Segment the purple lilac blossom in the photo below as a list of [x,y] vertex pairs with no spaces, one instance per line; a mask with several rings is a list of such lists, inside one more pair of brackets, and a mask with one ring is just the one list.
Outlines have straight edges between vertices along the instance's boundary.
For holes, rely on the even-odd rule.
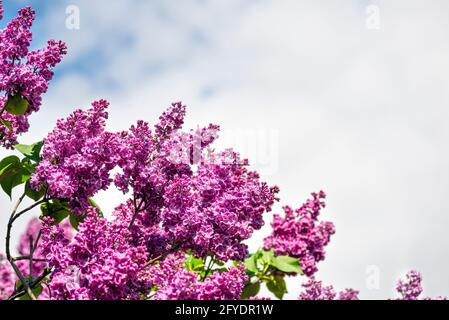
[[333,286],[323,286],[321,281],[318,281],[313,278],[311,278],[303,285],[304,291],[299,295],[298,299],[301,300],[359,300],[358,296],[359,292],[352,289],[347,289],[337,294]]
[[[41,103],[43,94],[47,91],[49,81],[53,78],[53,73],[52,69],[60,62],[67,51],[66,44],[60,41],[49,40],[46,48],[29,52],[28,49],[32,40],[32,34],[30,29],[34,20],[35,14],[34,10],[29,6],[18,11],[18,16],[10,21],[4,29],[0,30],[0,91],[4,92],[0,99],[1,118],[3,121],[0,125],[0,143],[5,147],[10,148],[17,143],[17,135],[27,132],[29,127],[28,118],[30,114],[39,110]],[[14,115],[3,109],[11,96],[20,96],[28,102],[28,108],[23,115]],[[5,122],[9,122],[10,126],[6,125]]]
[[179,253],[168,256],[159,264],[153,266],[148,271],[153,285],[159,287],[154,297],[155,300],[239,300],[245,283],[249,279],[242,267],[230,267],[227,272],[221,272],[216,271],[209,277],[203,281],[199,281],[199,277],[196,273],[186,270],[183,266],[185,255]]
[[307,200],[299,209],[294,211],[291,207],[284,207],[285,217],[276,214],[272,223],[272,234],[263,240],[265,249],[273,249],[276,255],[286,255],[300,259],[302,269],[307,276],[312,276],[317,270],[317,263],[325,259],[325,252],[324,247],[329,243],[331,235],[335,234],[335,228],[332,222],[319,222],[318,218],[320,214],[320,210],[325,207],[324,200],[326,196],[324,192],[312,193],[312,199]]
[[93,196],[100,190],[106,190],[112,181],[110,171],[115,167],[118,160],[116,151],[119,142],[118,135],[105,131],[105,123],[108,116],[106,109],[109,103],[103,99],[92,103],[92,108],[87,111],[77,110],[66,119],[58,120],[56,128],[50,133],[44,141],[44,147],[41,157],[42,159],[31,179],[32,186],[37,189],[44,185],[48,187],[48,196],[68,200],[72,211],[78,215],[82,215],[89,206],[88,199]]

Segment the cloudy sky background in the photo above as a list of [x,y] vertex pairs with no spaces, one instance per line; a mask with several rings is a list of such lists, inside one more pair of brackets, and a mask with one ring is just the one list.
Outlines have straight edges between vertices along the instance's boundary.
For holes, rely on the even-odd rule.
[[[70,53],[59,67],[39,113],[31,117],[31,131],[22,137],[21,143],[31,143],[43,138],[59,118],[64,117],[75,108],[87,108],[94,99],[105,98],[111,101],[109,130],[125,130],[139,118],[153,123],[170,102],[182,100],[188,107],[186,127],[216,123],[223,127],[223,138],[218,147],[234,146],[249,158],[265,180],[281,187],[282,205],[299,206],[311,192],[323,189],[328,193],[328,205],[321,218],[335,222],[338,231],[328,248],[327,260],[321,263],[317,277],[339,289],[353,287],[360,290],[362,299],[393,297],[395,280],[412,267],[423,273],[425,295],[449,295],[448,225],[449,153],[446,146],[449,136],[449,3],[445,0],[423,1],[336,1],[260,0],[200,1],[78,0],[42,1],[6,0],[6,17],[1,23],[2,27],[21,5],[30,3],[38,10],[33,48],[42,47],[48,38],[62,39],[68,43]],[[96,199],[109,212],[124,199],[116,190],[100,193]],[[74,4],[80,9],[80,30],[71,30],[66,27],[66,7]],[[4,227],[12,204],[4,195],[0,200],[2,211],[0,222]],[[301,279],[290,279],[288,298],[295,298],[300,288]],[[269,228],[265,228],[249,243],[253,251],[259,247]],[[369,287],[373,270],[379,272],[379,288]],[[24,227],[24,223],[16,228],[15,240]],[[0,230],[0,237],[4,237],[5,227]]]

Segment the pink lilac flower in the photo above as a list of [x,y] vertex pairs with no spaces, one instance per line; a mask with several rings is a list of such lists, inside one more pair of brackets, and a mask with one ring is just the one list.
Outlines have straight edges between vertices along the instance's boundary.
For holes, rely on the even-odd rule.
[[398,282],[396,287],[397,291],[401,294],[403,300],[417,300],[421,294],[423,290],[421,285],[422,277],[420,273],[416,271],[409,271],[406,275],[406,279],[405,281],[401,279]]
[[[53,73],[52,69],[60,62],[67,51],[65,43],[52,40],[49,40],[46,48],[29,52],[28,49],[32,40],[32,34],[30,29],[34,20],[35,12],[31,7],[27,7],[18,11],[18,16],[10,21],[4,29],[0,31],[0,89],[4,94],[0,99],[1,117],[3,121],[0,125],[0,143],[6,147],[10,147],[17,143],[17,136],[27,131],[29,127],[28,118],[30,114],[39,110],[42,99],[42,95],[47,91],[49,81],[53,78]],[[28,102],[28,108],[23,115],[14,115],[3,109],[11,96],[20,96]],[[4,124],[8,121],[10,125]]]
[[5,300],[13,293],[15,286],[16,277],[14,271],[4,255],[0,253],[0,300]]
[[447,300],[447,297],[443,296],[438,296],[434,298],[429,297],[419,298],[423,291],[422,284],[422,277],[420,273],[414,270],[410,270],[406,275],[406,279],[401,279],[397,282],[396,289],[401,296],[398,300]]
[[102,300],[129,299],[139,299],[141,291],[145,292],[146,288],[139,277],[140,272],[147,260],[146,248],[142,246],[133,246],[129,244],[129,231],[120,225],[110,223],[105,219],[98,216],[97,209],[89,208],[84,222],[80,224],[79,231],[71,241],[65,238],[61,229],[53,225],[49,220],[43,230],[43,251],[49,261],[49,265],[54,268],[49,284],[52,299],[79,299]]
[[358,296],[359,292],[352,289],[347,289],[337,294],[333,286],[323,286],[321,281],[318,281],[311,277],[303,286],[304,290],[297,299],[302,300],[358,300]]
[[167,256],[160,264],[152,266],[148,271],[153,284],[158,288],[154,297],[157,300],[236,300],[240,299],[244,284],[249,279],[242,267],[230,267],[227,272],[215,272],[203,281],[200,281],[198,275],[183,268],[183,263],[185,258],[184,254],[178,253]]
[[284,207],[285,217],[278,215],[274,215],[274,219],[272,223],[273,232],[270,236],[264,239],[264,245],[265,249],[273,249],[276,255],[286,255],[300,259],[302,269],[307,276],[312,276],[317,270],[317,263],[325,259],[325,246],[329,243],[331,235],[335,234],[335,226],[330,222],[319,222],[318,219],[321,209],[325,207],[324,200],[326,196],[324,192],[312,194],[313,199],[310,199],[298,209],[294,211],[291,207]]
[[178,244],[184,249],[191,249],[198,256],[203,257],[210,254],[221,260],[242,259],[247,255],[247,247],[242,242],[263,226],[263,213],[270,210],[278,191],[276,187],[269,188],[266,183],[259,182],[259,175],[246,169],[248,162],[240,159],[238,154],[230,150],[217,154],[208,148],[217,137],[219,128],[215,125],[185,133],[180,131],[184,120],[185,108],[181,103],[174,103],[161,117],[153,134],[148,123],[140,121],[127,132],[120,133],[122,141],[117,152],[120,156],[118,164],[122,172],[117,174],[114,181],[117,187],[124,192],[133,191],[134,203],[134,211],[139,212],[139,219],[145,220],[148,227],[151,222],[158,232],[171,240],[171,245]]
[[105,122],[108,116],[106,109],[109,103],[103,99],[93,103],[92,108],[87,111],[77,110],[66,119],[58,120],[57,126],[47,137],[44,141],[44,148],[42,154],[42,159],[31,179],[32,186],[37,189],[44,185],[48,187],[48,196],[69,200],[70,207],[75,214],[82,215],[89,205],[88,201],[97,191],[107,189],[111,182],[110,172],[116,165],[118,158],[116,151],[119,142],[117,135],[105,131]]

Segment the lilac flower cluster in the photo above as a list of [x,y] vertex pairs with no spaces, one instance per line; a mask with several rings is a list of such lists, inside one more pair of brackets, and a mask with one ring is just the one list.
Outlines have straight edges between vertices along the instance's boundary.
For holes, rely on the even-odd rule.
[[[406,279],[401,279],[397,282],[396,289],[401,296],[398,300],[420,300],[420,296],[423,290],[422,285],[422,277],[420,273],[416,271],[412,270],[406,274]],[[429,297],[424,298],[423,300],[446,300],[447,298],[443,296],[439,296],[433,299]]]
[[274,215],[274,219],[272,223],[273,232],[270,236],[264,239],[264,246],[266,250],[273,249],[276,255],[286,255],[300,259],[302,269],[307,276],[312,276],[317,270],[317,263],[325,259],[325,252],[324,247],[329,243],[331,235],[335,234],[335,226],[330,222],[318,222],[320,211],[325,205],[324,200],[326,196],[324,192],[312,193],[312,199],[310,199],[298,209],[294,211],[291,207],[284,207],[285,217],[278,215]]
[[[0,89],[4,94],[0,99],[0,115],[2,120],[0,124],[0,140],[2,145],[9,147],[17,143],[17,136],[27,131],[29,127],[28,120],[28,116],[32,113],[38,111],[40,107],[43,93],[47,91],[49,81],[53,78],[53,73],[52,69],[61,61],[67,50],[65,43],[52,40],[48,41],[47,48],[29,52],[28,49],[32,39],[32,34],[30,29],[34,20],[35,14],[34,10],[29,6],[18,11],[18,16],[10,21],[3,30],[0,30]],[[9,98],[15,96],[19,96],[25,99],[28,103],[28,107],[26,111],[23,115],[14,115],[5,110],[6,104]]]
[[141,292],[145,292],[146,288],[139,277],[140,272],[147,259],[146,247],[140,246],[131,246],[129,240],[129,230],[113,223],[108,223],[106,219],[99,217],[96,209],[90,208],[84,222],[79,226],[79,231],[71,241],[64,237],[63,230],[47,221],[44,230],[43,243],[43,251],[49,262],[49,266],[54,268],[49,285],[52,299],[89,299],[102,300],[125,299],[138,299]]
[[109,103],[104,100],[93,102],[91,109],[87,111],[77,110],[66,119],[58,120],[56,128],[46,137],[40,163],[31,179],[31,184],[36,190],[43,186],[48,186],[48,196],[68,200],[73,212],[79,215],[83,214],[89,205],[88,201],[97,191],[107,189],[111,182],[110,171],[115,167],[118,160],[116,151],[118,144],[118,135],[105,131],[105,121],[108,116],[106,109]]
[[303,285],[304,291],[299,295],[298,299],[301,300],[359,300],[358,296],[359,292],[352,289],[347,289],[337,294],[333,286],[323,286],[322,281],[318,281],[313,278],[311,278]]
[[[37,241],[37,247],[33,251],[33,259],[41,260],[45,259],[42,251],[43,247],[38,240],[39,234],[42,228],[42,224],[38,219],[34,218],[29,222],[25,232],[21,235],[17,251],[20,257],[30,257],[30,240],[34,245]],[[13,293],[18,277],[4,255],[0,254],[0,300],[5,300]],[[30,265],[28,259],[16,261],[17,267],[25,278],[30,276]],[[47,265],[47,263],[43,261],[34,261],[32,264],[32,276],[36,277],[40,276]],[[60,225],[61,232],[69,239],[72,237],[72,229],[69,223],[65,222]],[[39,298],[44,299],[48,298],[48,291],[46,286]]]
[[159,264],[151,267],[148,272],[153,285],[159,287],[153,299],[160,300],[239,300],[245,283],[248,279],[242,266],[238,267],[230,267],[227,272],[220,272],[216,271],[209,277],[203,281],[199,281],[198,275],[183,268],[185,257],[183,254],[178,253],[170,255]]
[[259,181],[259,176],[254,172],[248,172],[245,167],[241,166],[237,157],[233,163],[226,163],[225,154],[220,154],[222,162],[208,163],[199,166],[197,171],[194,175],[177,177],[166,187],[164,197],[165,206],[161,215],[163,225],[169,237],[182,244],[186,248],[191,249],[198,256],[205,256],[210,253],[214,255],[220,260],[226,261],[230,259],[240,260],[248,255],[247,246],[241,242],[251,237],[254,230],[260,229],[263,225],[263,213],[270,210],[273,203],[276,190]]
[[[107,188],[111,182],[110,171],[117,166],[122,170],[114,179],[115,185],[126,194],[131,188],[133,193],[132,210],[137,215],[136,220],[144,221],[145,227],[166,235],[172,245],[177,244],[184,249],[192,249],[197,256],[215,255],[219,260],[242,259],[247,255],[247,247],[242,242],[263,226],[263,212],[271,210],[278,189],[260,182],[258,174],[247,170],[247,161],[240,160],[238,154],[230,150],[220,153],[205,150],[217,138],[218,126],[213,125],[187,133],[179,132],[185,115],[185,107],[180,103],[174,103],[161,117],[153,133],[147,123],[140,121],[127,132],[111,133],[104,130],[107,102],[102,100],[93,104],[93,109],[86,112],[77,110],[67,119],[59,120],[56,128],[46,138],[41,162],[31,180],[32,186],[37,189],[43,185],[47,186],[49,196],[68,200],[73,211],[80,215],[89,207],[88,199],[99,190]],[[187,151],[186,161],[178,161]]]

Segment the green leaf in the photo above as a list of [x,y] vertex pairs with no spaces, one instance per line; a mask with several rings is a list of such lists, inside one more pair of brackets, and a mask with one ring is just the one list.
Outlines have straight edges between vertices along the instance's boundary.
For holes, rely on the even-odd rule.
[[203,260],[200,258],[196,258],[192,255],[189,255],[187,259],[185,261],[185,265],[187,270],[192,271],[196,273],[203,271],[205,265],[204,264]]
[[12,163],[1,170],[0,179],[0,184],[5,193],[11,198],[12,194],[12,189],[17,186],[29,180],[31,173],[24,167],[22,163]]
[[[41,284],[40,283],[30,290],[32,291],[32,292],[35,297],[38,298],[41,293],[42,293],[43,289]],[[21,280],[18,280],[16,283],[16,290],[19,291],[25,289]],[[31,300],[31,298],[27,293],[21,297],[20,296],[20,300]],[[26,277],[25,281],[26,280],[29,283],[35,280],[34,276],[33,278],[32,276],[30,281],[30,277]]]
[[100,217],[104,217],[104,215],[101,209],[95,201],[91,198],[89,199],[88,200],[89,204],[93,207],[97,209],[97,212]]
[[246,300],[250,298],[251,297],[255,296],[259,293],[260,289],[260,283],[259,281],[255,283],[249,283],[244,287],[241,298],[242,300]]
[[48,216],[54,219],[57,224],[59,224],[60,223],[70,215],[70,210],[67,203],[54,199],[56,200],[49,201],[48,203],[44,203],[41,205],[41,209],[43,216]]
[[29,105],[29,103],[26,99],[19,95],[14,95],[16,96],[9,96],[8,100],[5,107],[5,110],[14,115],[21,115],[25,114],[28,109]]
[[70,217],[69,218],[71,226],[77,231],[78,231],[79,224],[83,222],[85,217],[85,215],[83,216],[78,216],[72,213],[70,213]]
[[29,180],[28,180],[25,185],[25,194],[30,198],[35,201],[38,201],[44,196],[45,192],[45,187],[41,187],[39,191],[34,190],[31,186]]
[[0,118],[0,123],[1,123],[5,126],[10,130],[13,130],[13,127],[11,122]]
[[263,250],[260,259],[263,264],[266,264],[271,265],[272,262],[274,258],[274,251],[272,250],[267,251]]
[[0,175],[12,164],[16,164],[20,163],[20,159],[16,156],[10,156],[5,158],[0,161]]
[[271,264],[272,266],[281,271],[287,273],[297,273],[302,274],[303,272],[300,266],[299,260],[295,258],[287,256],[279,256],[274,258]]
[[282,300],[284,295],[288,292],[287,290],[285,281],[283,277],[279,275],[275,275],[271,280],[267,282],[267,286],[268,290],[274,294],[277,298]]
[[[36,298],[38,298],[41,293],[42,293],[43,289],[41,284],[39,284],[36,286],[31,290],[35,297]],[[31,300],[31,299],[27,293],[21,297],[20,300]]]
[[27,145],[19,144],[14,146],[15,149],[20,152],[24,155],[29,159],[37,163],[39,163],[40,159],[40,153],[43,146],[43,142],[41,141],[31,145]]
[[257,273],[259,270],[258,271],[256,257],[255,255],[251,255],[251,256],[247,258],[244,260],[244,264],[247,270],[253,273]]

